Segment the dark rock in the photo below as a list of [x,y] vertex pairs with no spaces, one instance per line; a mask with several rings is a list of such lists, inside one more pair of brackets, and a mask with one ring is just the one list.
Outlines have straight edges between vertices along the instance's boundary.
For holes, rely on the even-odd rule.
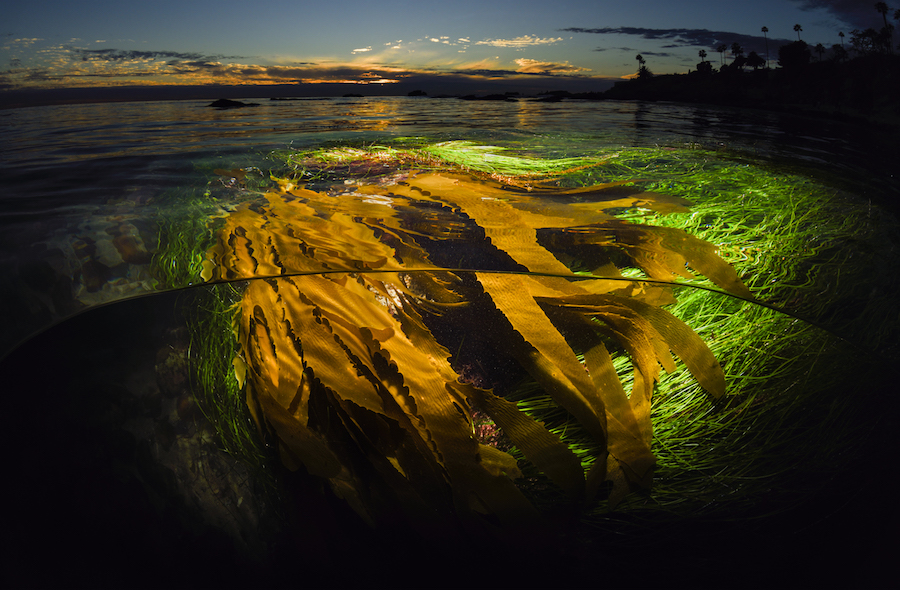
[[227,99],[219,99],[206,106],[214,108],[221,109],[241,108],[246,107],[259,106],[259,103],[244,103],[244,102]]
[[125,262],[132,264],[148,264],[152,257],[141,242],[132,235],[119,235],[113,239],[113,244]]
[[57,280],[57,273],[47,260],[31,260],[19,263],[18,271],[20,278],[30,287],[40,292],[46,292],[51,290]]
[[92,293],[99,291],[111,276],[109,268],[95,260],[88,260],[82,265],[81,274],[82,281],[87,291]]

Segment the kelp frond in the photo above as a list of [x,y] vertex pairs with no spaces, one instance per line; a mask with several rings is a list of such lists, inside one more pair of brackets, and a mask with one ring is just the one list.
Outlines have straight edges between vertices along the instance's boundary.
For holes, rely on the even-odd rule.
[[[651,276],[687,276],[686,264],[739,296],[750,294],[715,251],[689,236],[621,222],[609,214],[606,192],[619,184],[579,191],[578,217],[561,216],[564,191],[529,194],[457,174],[421,173],[396,186],[364,185],[339,198],[282,181],[265,195],[266,202],[242,207],[228,217],[208,260],[208,279],[254,279],[241,299],[241,355],[248,369],[248,403],[260,428],[270,430],[278,440],[283,463],[321,476],[361,514],[373,520],[369,485],[362,474],[374,465],[387,491],[408,508],[411,523],[419,521],[433,498],[446,497],[445,511],[461,514],[489,513],[510,523],[529,518],[535,511],[513,482],[520,474],[511,456],[480,444],[471,432],[472,405],[491,416],[528,459],[574,499],[611,481],[615,498],[623,498],[629,489],[649,486],[653,471],[651,400],[661,369],[674,372],[678,356],[712,397],[725,394],[725,378],[717,361],[697,334],[658,305],[674,301],[664,288],[622,281],[613,260],[642,268]],[[459,381],[450,351],[440,341],[447,326],[427,310],[463,300],[500,320],[478,336],[532,377],[598,443],[596,460],[606,466],[585,478],[581,460],[548,429],[496,394]],[[425,206],[450,208],[482,232],[480,248],[491,253],[498,270],[519,271],[514,274],[438,267],[431,260],[431,249],[452,248],[452,240],[441,233],[408,232],[398,211]],[[555,243],[582,248],[588,258],[595,258],[600,275],[576,274],[553,253]],[[633,364],[633,387],[627,393],[616,376],[607,346],[610,342],[628,352]],[[538,240],[542,230],[577,236],[577,240]],[[640,190],[631,202],[653,203],[654,195]],[[353,446],[336,443],[343,436],[354,440]],[[629,197],[615,192],[616,207]]]

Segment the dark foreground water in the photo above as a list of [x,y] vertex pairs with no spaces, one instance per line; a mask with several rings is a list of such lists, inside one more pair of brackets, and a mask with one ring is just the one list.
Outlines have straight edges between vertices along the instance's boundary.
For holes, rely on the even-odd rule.
[[[877,453],[856,464],[855,481],[844,492],[837,474],[830,489],[811,490],[811,503],[758,525],[760,513],[747,514],[744,534],[739,513],[728,527],[700,522],[659,531],[656,545],[617,547],[615,530],[515,557],[494,546],[448,553],[442,545],[409,547],[389,535],[374,533],[314,484],[298,484],[286,506],[273,506],[245,467],[222,453],[191,397],[185,352],[191,345],[176,308],[177,294],[166,294],[153,266],[161,224],[188,214],[187,201],[211,189],[222,192],[242,190],[214,170],[272,169],[271,151],[322,146],[464,141],[513,149],[517,154],[546,159],[602,156],[633,148],[701,149],[705,157],[815,181],[854,203],[867,203],[887,219],[900,208],[896,138],[891,130],[777,114],[679,105],[600,102],[467,102],[452,100],[386,98],[263,101],[259,107],[218,111],[201,102],[134,103],[48,107],[0,111],[0,295],[6,316],[0,342],[6,397],[4,439],[8,501],[3,537],[3,570],[13,586],[212,586],[338,583],[384,577],[394,586],[430,586],[446,581],[491,585],[538,576],[567,585],[570,577],[596,573],[596,583],[644,584],[632,572],[643,569],[653,582],[736,587],[812,579],[865,585],[888,558],[882,541],[896,516],[884,485],[890,468]],[[892,389],[886,378],[876,377],[863,387]],[[889,413],[896,405],[889,402],[871,414]],[[885,437],[864,448],[880,450]],[[879,270],[893,276],[896,265]]]

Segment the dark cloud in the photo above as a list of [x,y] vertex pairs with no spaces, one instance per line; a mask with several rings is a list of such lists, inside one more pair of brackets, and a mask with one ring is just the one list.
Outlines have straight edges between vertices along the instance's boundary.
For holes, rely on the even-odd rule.
[[[882,16],[875,8],[875,0],[790,0],[802,10],[810,11],[820,9],[825,10],[839,20],[853,28],[860,29],[873,28],[880,29],[884,23]],[[891,9],[887,16],[890,22],[893,13],[898,7],[887,3]]]
[[23,78],[25,81],[32,82],[42,82],[54,79],[51,73],[44,69],[31,69],[27,70]]
[[619,51],[625,53],[642,53],[642,55],[667,56],[674,55],[670,53],[656,52],[642,52],[641,50],[626,46],[622,46],[618,47],[598,47],[592,51],[598,52],[611,51]]
[[517,75],[519,73],[513,70],[493,69],[468,69],[456,73],[458,73],[467,76],[487,78],[502,78]]
[[[763,35],[751,35],[721,31],[712,31],[705,29],[655,29],[635,27],[604,27],[602,28],[567,28],[562,31],[577,33],[633,35],[649,40],[668,40],[673,41],[663,46],[665,48],[697,47],[716,51],[718,46],[724,44],[730,48],[733,43],[738,42],[746,52],[753,51],[760,53],[765,51],[766,42]],[[774,39],[770,37],[768,40],[770,52],[781,45],[793,42],[789,39]],[[655,55],[668,55],[659,52]]]
[[174,61],[185,60],[202,61],[210,61],[222,59],[240,59],[240,56],[207,56],[198,53],[166,51],[150,51],[107,49],[88,49],[75,48],[71,49],[84,60],[121,61],[150,60],[159,60],[166,59]]

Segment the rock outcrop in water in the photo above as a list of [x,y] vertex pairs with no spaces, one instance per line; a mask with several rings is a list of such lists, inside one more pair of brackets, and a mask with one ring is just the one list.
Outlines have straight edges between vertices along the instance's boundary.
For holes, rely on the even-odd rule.
[[259,106],[259,103],[248,103],[227,99],[219,99],[206,106],[223,110],[226,109],[239,108]]

